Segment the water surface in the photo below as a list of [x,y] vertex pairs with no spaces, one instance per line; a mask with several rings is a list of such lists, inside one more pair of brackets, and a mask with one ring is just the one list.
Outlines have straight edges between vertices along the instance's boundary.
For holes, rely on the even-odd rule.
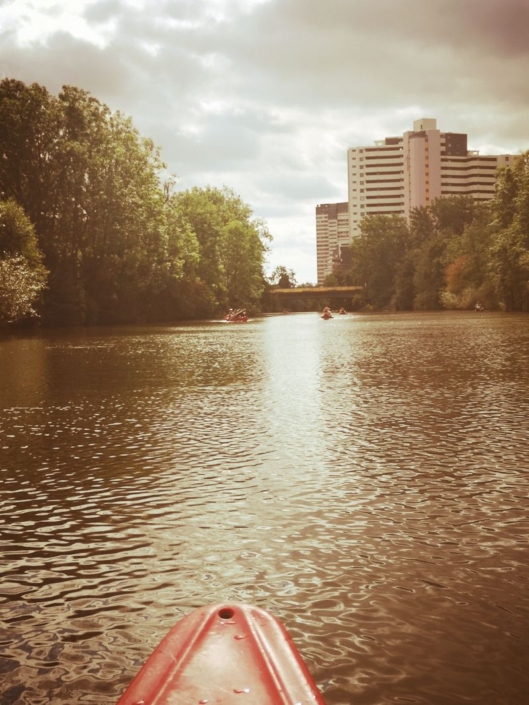
[[285,623],[329,705],[409,703],[428,705],[460,703],[517,705],[529,701],[529,520],[529,318],[502,314],[444,314],[346,315],[324,322],[315,314],[280,316],[233,325],[216,322],[160,328],[93,329],[10,336],[0,338],[0,655],[0,705],[59,703],[113,704],[148,655],[176,620],[197,606],[224,601],[246,601],[270,610]]

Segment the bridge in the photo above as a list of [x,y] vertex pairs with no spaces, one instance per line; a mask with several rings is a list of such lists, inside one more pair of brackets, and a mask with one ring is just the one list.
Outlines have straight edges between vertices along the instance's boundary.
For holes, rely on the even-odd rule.
[[359,286],[332,286],[330,287],[305,287],[283,288],[272,288],[270,292],[273,297],[283,300],[308,299],[351,299],[357,293],[362,291],[363,287]]

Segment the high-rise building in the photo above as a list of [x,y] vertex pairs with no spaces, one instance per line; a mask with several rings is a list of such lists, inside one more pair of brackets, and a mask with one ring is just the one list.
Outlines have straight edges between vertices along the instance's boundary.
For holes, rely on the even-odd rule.
[[326,276],[331,273],[336,263],[343,259],[341,250],[348,245],[353,237],[359,234],[361,220],[368,215],[399,215],[408,218],[413,208],[430,205],[437,197],[469,194],[475,201],[486,201],[494,196],[498,168],[513,164],[514,155],[481,155],[476,151],[468,151],[467,134],[439,132],[435,118],[424,118],[413,122],[413,130],[396,137],[387,137],[371,146],[351,148],[347,153],[348,185],[348,203],[318,205],[316,209],[317,272],[318,284],[322,284]]
[[468,195],[479,201],[489,200],[494,194],[497,169],[511,164],[515,157],[511,155],[499,155],[483,156],[475,151],[467,151],[467,134],[439,132],[435,119],[424,118],[414,122],[412,131],[405,132],[401,137],[387,137],[371,146],[349,148],[347,157],[348,171],[349,232],[351,238],[360,233],[359,224],[363,217],[376,214],[385,215],[397,214],[408,218],[413,207],[428,206],[436,198],[455,195]]
[[323,284],[325,277],[333,271],[333,263],[341,259],[341,247],[349,246],[350,240],[348,214],[349,206],[347,202],[331,204],[324,204],[316,206],[316,233],[317,255],[317,280],[319,285]]

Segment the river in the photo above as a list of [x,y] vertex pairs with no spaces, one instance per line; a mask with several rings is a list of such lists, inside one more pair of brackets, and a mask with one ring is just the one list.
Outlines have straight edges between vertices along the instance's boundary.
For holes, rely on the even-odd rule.
[[0,337],[0,683],[0,704],[88,703],[113,704],[155,646],[179,618],[201,605],[231,601],[248,602],[269,610],[286,625],[328,705],[469,705],[519,705],[529,702],[529,316],[513,314],[459,313],[348,315],[325,321],[310,313],[261,318],[237,325],[209,322],[166,327],[59,330]]

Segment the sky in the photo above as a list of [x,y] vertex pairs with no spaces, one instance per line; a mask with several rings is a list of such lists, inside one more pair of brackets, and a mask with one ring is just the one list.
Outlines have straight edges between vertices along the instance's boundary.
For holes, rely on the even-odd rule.
[[316,205],[347,201],[347,149],[406,132],[419,117],[435,118],[441,131],[468,133],[469,147],[483,154],[518,153],[529,149],[529,0],[0,0],[0,76],[43,85],[55,96],[65,84],[84,89],[108,107],[131,118],[141,136],[153,139],[180,189],[228,186],[248,204],[256,217],[265,220],[273,237],[267,263],[269,274],[278,265],[294,270],[298,284],[316,281]]

